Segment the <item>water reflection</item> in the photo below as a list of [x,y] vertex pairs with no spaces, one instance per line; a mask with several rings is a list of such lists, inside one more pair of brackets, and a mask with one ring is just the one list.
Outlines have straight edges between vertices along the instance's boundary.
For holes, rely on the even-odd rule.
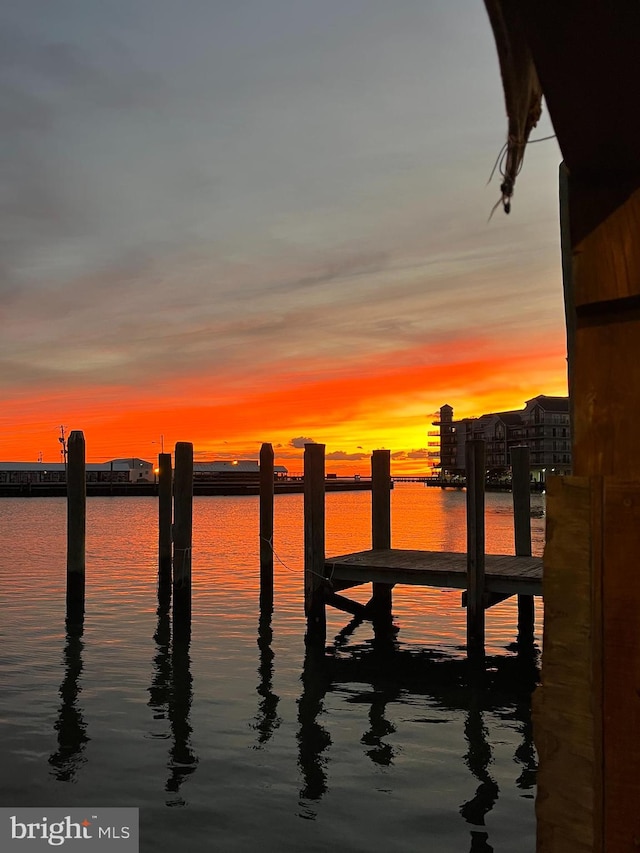
[[171,685],[171,663],[170,656],[171,624],[167,605],[158,607],[157,614],[158,618],[156,630],[153,637],[156,644],[156,653],[153,660],[153,671],[151,685],[149,689],[149,700],[148,705],[153,711],[154,719],[166,719],[168,715],[167,711],[170,699]]
[[390,681],[386,676],[393,664],[398,648],[397,637],[398,629],[393,623],[391,613],[376,615],[373,622],[374,637],[371,643],[371,650],[378,663],[376,670],[370,674],[370,682],[374,693],[349,698],[351,702],[370,702],[369,716],[370,727],[362,736],[360,742],[370,748],[366,750],[367,756],[375,763],[382,766],[390,766],[397,751],[382,739],[396,732],[396,726],[385,717],[388,704],[399,699],[401,692],[401,685],[396,681]]
[[[514,716],[521,724],[519,730],[522,736],[522,743],[515,749],[515,761],[523,766],[522,772],[516,780],[517,787],[524,791],[534,790],[537,782],[537,755],[535,749],[533,737],[533,726],[531,714],[530,701],[521,699],[516,705]],[[533,793],[529,796],[533,797]]]
[[473,775],[480,783],[472,799],[462,804],[459,812],[468,823],[475,826],[485,826],[485,815],[494,807],[499,795],[499,787],[488,771],[489,766],[492,761],[492,753],[488,738],[488,730],[484,722],[484,718],[480,703],[480,685],[475,685],[470,696],[469,707],[465,718],[464,733],[468,748],[467,753],[463,756],[465,763]]
[[261,608],[259,621],[257,642],[260,654],[258,670],[259,682],[256,688],[257,693],[261,697],[256,718],[255,727],[258,733],[257,741],[259,747],[264,746],[282,722],[277,713],[279,698],[273,691],[273,666],[274,654],[271,646],[273,634],[271,625],[272,613],[271,606]]
[[400,648],[390,636],[345,649],[346,640],[360,622],[356,618],[336,637],[336,646],[325,657],[307,652],[302,677],[303,690],[299,701],[298,762],[303,782],[300,794],[304,807],[303,818],[316,816],[308,801],[320,799],[329,790],[331,734],[327,726],[319,721],[324,711],[326,693],[347,686],[350,694],[346,702],[367,705],[369,726],[360,739],[366,754],[376,764],[387,768],[394,763],[395,748],[385,739],[396,732],[396,725],[389,720],[388,710],[391,703],[404,703],[408,694],[434,702],[440,710],[462,712],[467,748],[462,760],[478,783],[474,796],[459,806],[460,815],[470,825],[471,853],[492,853],[488,833],[484,830],[486,815],[494,808],[501,791],[490,770],[493,759],[487,715],[518,722],[517,730],[522,739],[515,752],[516,760],[524,767],[516,784],[526,790],[535,786],[536,759],[531,728],[530,697],[538,678],[538,658],[507,656],[488,657],[483,668],[474,667],[467,659],[452,659],[433,651]]
[[369,747],[365,752],[373,762],[382,766],[391,766],[396,751],[391,745],[383,741],[383,738],[396,732],[396,728],[385,716],[386,707],[389,702],[397,700],[400,692],[396,689],[389,690],[382,686],[377,691],[374,684],[374,692],[370,698],[371,706],[369,712],[370,728],[362,735],[360,743]]
[[471,834],[471,844],[470,853],[494,853],[494,848],[488,842],[488,832],[472,831]]
[[148,706],[154,710],[154,719],[168,719],[171,742],[167,764],[169,772],[165,786],[165,792],[176,795],[166,802],[170,806],[181,806],[187,804],[179,793],[183,782],[194,772],[199,761],[191,745],[192,728],[189,717],[193,697],[190,653],[191,625],[189,620],[173,620],[173,641],[171,637],[171,621],[166,599],[158,606],[158,619],[154,639],[156,646]]
[[53,774],[58,781],[73,782],[81,766],[86,763],[85,748],[90,739],[87,733],[87,726],[81,709],[78,704],[78,698],[81,691],[80,678],[83,668],[82,652],[85,646],[82,641],[83,631],[83,621],[76,619],[72,622],[68,621],[63,655],[65,672],[59,690],[59,694],[62,701],[54,728],[57,734],[58,750],[47,759],[53,768]]
[[[331,684],[330,658],[318,655],[313,648],[306,651],[303,673],[301,677],[303,688],[298,704],[298,765],[302,775],[303,784],[300,793],[301,800],[318,800],[327,792],[327,778],[326,767],[328,759],[325,754],[332,742],[328,730],[317,720],[324,710],[324,697]],[[315,818],[315,813],[306,803],[300,803],[303,808],[301,816],[308,818]]]
[[[173,741],[169,756],[169,776],[164,790],[171,793],[178,793],[182,784],[196,769],[198,759],[191,745],[192,729],[189,718],[193,696],[192,687],[193,680],[190,668],[190,651],[191,629],[190,621],[177,624],[174,619],[174,631],[171,662],[172,672],[171,690],[168,713]],[[172,805],[183,804],[182,800],[173,800]]]

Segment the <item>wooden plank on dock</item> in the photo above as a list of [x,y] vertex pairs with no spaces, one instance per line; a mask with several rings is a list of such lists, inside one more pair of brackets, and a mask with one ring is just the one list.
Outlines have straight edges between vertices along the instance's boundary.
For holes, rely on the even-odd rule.
[[[400,549],[379,549],[364,551],[327,558],[325,562],[325,573],[327,577],[341,583],[347,581],[355,583],[376,582],[424,586],[453,589],[467,589],[467,553],[455,552],[441,552]],[[497,593],[542,595],[542,559],[537,557],[487,554],[485,558],[485,590]]]

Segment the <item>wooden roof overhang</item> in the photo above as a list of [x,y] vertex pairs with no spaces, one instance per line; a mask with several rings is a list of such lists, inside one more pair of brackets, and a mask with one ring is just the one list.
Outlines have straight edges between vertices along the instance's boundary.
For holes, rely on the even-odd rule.
[[[640,187],[640,2],[636,0],[484,0],[496,39],[509,112],[508,69],[511,68],[511,83],[522,87],[530,85],[522,53],[529,51],[566,165],[572,178],[589,185],[591,201],[585,208],[573,207],[571,224],[573,245],[577,243]],[[593,204],[593,189],[601,187],[597,204]],[[513,38],[505,51],[505,31]]]

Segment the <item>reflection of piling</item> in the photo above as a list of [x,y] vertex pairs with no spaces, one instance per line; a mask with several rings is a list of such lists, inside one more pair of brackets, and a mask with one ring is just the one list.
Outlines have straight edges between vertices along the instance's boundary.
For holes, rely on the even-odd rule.
[[156,612],[158,617],[156,631],[153,638],[156,645],[156,654],[153,661],[153,671],[151,684],[149,690],[149,707],[153,710],[155,719],[165,719],[167,715],[167,710],[171,695],[171,662],[170,655],[171,627],[169,611],[160,604]]
[[86,744],[90,739],[87,733],[87,727],[81,710],[78,706],[78,697],[81,691],[80,678],[83,667],[82,656],[83,644],[82,640],[83,626],[81,621],[73,626],[68,625],[64,653],[64,677],[59,690],[61,704],[55,726],[58,748],[49,758],[49,762],[58,781],[67,782],[76,781],[76,773],[86,761],[84,754]]
[[299,749],[298,763],[302,776],[301,798],[308,800],[320,800],[327,790],[327,776],[325,768],[328,759],[324,754],[332,742],[329,732],[317,721],[324,708],[324,698],[331,685],[328,659],[319,657],[308,650],[301,679],[303,688],[298,704],[298,719],[299,727],[297,737]]
[[271,609],[261,607],[258,630],[259,664],[258,669],[259,683],[256,689],[260,699],[255,726],[258,733],[257,741],[259,746],[265,745],[271,738],[274,732],[279,726],[281,721],[277,712],[279,701],[279,696],[273,692],[273,667],[274,653],[272,649],[272,643],[273,633],[271,623]]
[[387,673],[393,666],[393,655],[387,654],[385,649],[381,655],[374,647],[374,655],[377,665],[371,677],[372,694],[367,694],[367,698],[372,699],[368,715],[370,724],[369,730],[363,734],[360,740],[362,744],[368,747],[367,752],[368,757],[375,763],[381,766],[390,766],[393,762],[397,749],[382,739],[396,732],[396,726],[386,718],[386,710],[389,703],[397,700],[400,693],[400,682],[395,678],[389,678]]
[[[192,728],[190,721],[190,713],[193,696],[190,666],[190,623],[186,619],[174,625],[174,635],[171,639],[171,623],[168,609],[159,604],[157,612],[158,620],[154,639],[156,646],[148,704],[153,712],[154,720],[169,720],[171,743],[167,762],[168,774],[165,790],[177,796],[185,779],[196,770],[198,759],[191,745]],[[168,801],[166,805],[185,805],[184,800],[180,796]]]
[[[391,493],[390,450],[374,450],[371,459],[372,493],[372,548],[384,550],[391,548]],[[371,606],[374,617],[374,622],[390,622],[392,606],[392,584],[378,582],[374,582]]]
[[158,596],[160,602],[166,602],[170,596],[172,574],[171,570],[172,556],[172,466],[171,453],[161,453],[158,457],[158,509],[159,531],[158,570]]
[[173,741],[169,756],[169,775],[166,785],[166,792],[177,794],[186,778],[195,772],[198,760],[191,743],[192,727],[190,721],[190,713],[193,696],[192,687],[193,681],[190,668],[190,623],[185,621],[176,624],[174,614],[174,631],[171,658],[171,686],[168,713]]
[[193,445],[188,442],[178,442],[175,447],[174,517],[173,555],[173,567],[174,623],[183,620],[190,621],[191,611],[192,526],[193,504]]
[[260,516],[259,520],[260,534],[260,608],[270,608],[273,598],[274,569],[273,548],[274,514],[274,452],[271,444],[263,443],[260,452]]
[[531,696],[527,693],[525,697],[521,697],[516,705],[514,716],[521,723],[520,730],[522,737],[522,743],[516,748],[514,758],[522,767],[522,772],[515,782],[518,788],[527,791],[535,789],[537,778],[537,756],[533,740],[533,726],[531,714]]
[[[511,447],[512,489],[514,516],[515,556],[531,556],[530,471],[530,452],[527,446]],[[518,595],[518,644],[532,644],[534,632],[534,597],[530,595]]]
[[467,558],[467,653],[469,657],[484,657],[485,622],[484,596],[485,576],[485,522],[484,518],[485,498],[485,441],[478,439],[466,441],[465,455],[466,459]]
[[71,431],[67,444],[67,585],[66,596],[67,618],[71,623],[82,621],[85,603],[85,554],[86,532],[86,502],[85,439],[82,431]]
[[494,848],[488,842],[488,833],[483,831],[471,831],[471,844],[470,853],[494,853]]
[[325,537],[325,444],[306,444],[304,452],[304,567],[305,589],[305,612],[307,619],[306,645],[324,648],[326,637],[326,613],[324,593]]
[[472,773],[480,783],[472,799],[464,803],[460,808],[461,815],[468,823],[478,827],[484,826],[487,813],[494,807],[499,795],[499,787],[490,774],[488,769],[492,761],[492,753],[487,730],[484,721],[481,703],[482,687],[478,685],[471,687],[470,706],[466,717],[464,730],[469,749],[464,757],[465,762]]

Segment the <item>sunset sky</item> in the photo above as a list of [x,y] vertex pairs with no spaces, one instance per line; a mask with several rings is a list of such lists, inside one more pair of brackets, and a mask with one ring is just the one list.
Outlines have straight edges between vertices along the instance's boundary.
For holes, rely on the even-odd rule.
[[[458,417],[521,406],[538,393],[567,393],[557,201],[558,146],[554,139],[529,146],[510,214],[489,214],[499,195],[499,179],[486,183],[507,134],[504,102],[493,38],[482,0],[55,0],[5,0],[0,15],[2,114],[0,302],[0,460],[58,461],[60,425],[85,432],[89,462],[124,456],[155,457],[161,442],[192,441],[199,459],[256,458],[262,441],[273,442],[277,462],[299,472],[304,439],[327,444],[328,470],[365,473],[372,448],[391,448],[396,472],[426,470],[427,431],[439,406],[449,402]],[[554,133],[545,114],[532,138]]]

